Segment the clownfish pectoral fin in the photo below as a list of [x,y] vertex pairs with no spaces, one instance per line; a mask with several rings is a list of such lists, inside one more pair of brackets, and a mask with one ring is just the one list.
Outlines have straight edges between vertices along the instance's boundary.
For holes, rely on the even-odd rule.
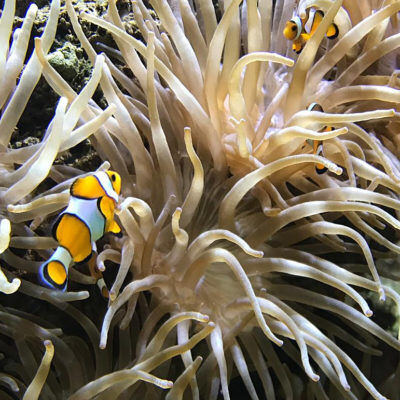
[[67,287],[68,275],[68,270],[71,263],[72,259],[68,251],[64,247],[59,246],[50,258],[49,260],[42,264],[39,268],[39,279],[41,283],[50,288],[65,291]]
[[121,229],[117,223],[114,219],[115,203],[112,199],[107,196],[105,196],[98,200],[98,207],[100,211],[104,217],[106,222],[105,225],[105,232],[110,232],[120,236],[121,232]]
[[55,238],[61,246],[67,249],[72,258],[75,263],[85,262],[91,256],[92,248],[92,243],[90,230],[84,221],[74,214],[63,213],[56,223],[53,227],[53,234]]
[[114,220],[112,220],[109,226],[107,231],[112,233],[118,236],[118,237],[122,237],[122,234],[121,229],[117,222]]
[[300,54],[304,47],[306,43],[306,41],[303,37],[303,33],[299,38],[293,41],[292,48],[295,53]]
[[301,43],[297,41],[294,41],[292,45],[292,50],[297,53],[295,54],[300,54],[304,46]]
[[95,199],[105,195],[105,191],[99,181],[95,175],[90,175],[83,177],[79,178],[74,181],[70,188],[70,195],[78,198],[89,199]]

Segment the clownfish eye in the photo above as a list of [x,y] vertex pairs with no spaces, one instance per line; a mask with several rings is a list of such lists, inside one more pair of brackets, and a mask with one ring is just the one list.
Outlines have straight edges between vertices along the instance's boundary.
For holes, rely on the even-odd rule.
[[114,183],[116,179],[116,178],[115,174],[113,174],[111,175],[111,179]]
[[291,29],[293,32],[297,30],[297,26],[295,25],[294,26],[293,25]]

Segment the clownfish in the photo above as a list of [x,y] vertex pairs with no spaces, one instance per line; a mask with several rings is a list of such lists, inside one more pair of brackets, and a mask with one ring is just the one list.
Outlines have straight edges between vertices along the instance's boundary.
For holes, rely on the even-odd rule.
[[65,291],[67,286],[68,276],[68,270],[72,263],[80,263],[89,261],[92,255],[92,251],[96,252],[96,246],[95,242],[107,232],[111,232],[117,235],[121,235],[121,229],[114,219],[114,214],[121,188],[121,179],[118,173],[111,171],[102,171],[83,177],[77,178],[70,187],[70,200],[66,209],[60,214],[52,228],[52,235],[59,245],[50,258],[39,267],[39,279],[41,283],[50,288]]
[[[313,149],[313,154],[316,155],[320,155],[324,152],[323,151],[322,141],[317,140],[307,139],[306,141]],[[323,110],[322,106],[316,103],[312,103],[307,109],[309,111],[316,111],[323,112]],[[326,172],[328,170],[327,169],[324,164],[318,164],[320,163],[316,164],[315,169],[318,174],[322,174]],[[320,131],[323,132],[327,132],[331,131],[335,129],[334,127],[326,127],[326,126]]]
[[[321,22],[324,16],[323,11],[319,10],[314,10],[312,13],[312,20],[311,27],[308,34],[306,30],[306,25],[310,17],[310,9],[307,9],[306,17],[302,19],[297,15],[290,20],[286,22],[286,25],[283,31],[283,34],[286,39],[293,41],[292,48],[298,55],[302,51],[304,47],[307,42],[315,32],[317,28]],[[338,26],[334,23],[332,23],[327,30],[326,35],[329,39],[334,39],[338,36],[339,32]]]

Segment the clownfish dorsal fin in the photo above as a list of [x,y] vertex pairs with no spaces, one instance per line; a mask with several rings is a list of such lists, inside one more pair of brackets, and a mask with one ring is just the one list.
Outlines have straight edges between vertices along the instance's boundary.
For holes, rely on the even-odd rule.
[[70,191],[70,195],[78,198],[89,199],[93,199],[98,198],[105,195],[105,191],[101,185],[99,181],[95,175],[87,175],[89,176],[82,177],[75,180],[71,186]]

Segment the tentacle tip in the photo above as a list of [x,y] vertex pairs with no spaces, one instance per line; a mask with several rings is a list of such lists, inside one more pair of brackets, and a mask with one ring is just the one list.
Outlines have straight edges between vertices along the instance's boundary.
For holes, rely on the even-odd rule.
[[204,322],[208,323],[210,321],[210,317],[207,315],[203,315],[202,318],[202,322]]
[[373,311],[369,309],[368,309],[364,312],[365,316],[370,317],[373,315]]
[[320,380],[320,376],[316,374],[313,374],[311,377],[311,378],[314,382],[318,382]]
[[332,172],[337,175],[341,175],[343,173],[343,169],[342,168],[335,165],[334,167],[328,169]]
[[284,342],[281,340],[275,337],[273,341],[277,346],[282,347]]
[[106,348],[106,343],[102,343],[102,341],[99,345],[99,347],[102,351],[103,350]]
[[264,252],[262,251],[254,251],[253,256],[257,258],[262,258],[264,256]]
[[31,4],[29,7],[28,11],[33,12],[31,13],[36,13],[38,10],[38,6],[35,4]]
[[345,391],[349,392],[351,388],[349,384],[345,383],[347,384],[344,384],[342,385]]
[[386,298],[385,292],[383,288],[379,288],[378,292],[379,294],[379,300],[383,302],[387,299]]
[[117,296],[116,292],[114,290],[110,290],[109,293],[109,297],[110,301],[113,301],[111,302],[115,301],[115,300]]

